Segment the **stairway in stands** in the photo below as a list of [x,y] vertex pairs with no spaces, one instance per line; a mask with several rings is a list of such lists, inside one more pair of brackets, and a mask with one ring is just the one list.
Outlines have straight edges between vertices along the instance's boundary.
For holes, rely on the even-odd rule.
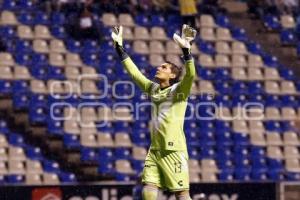
[[[246,11],[245,5],[241,6],[241,3],[233,1],[230,1],[230,3],[227,2],[227,6],[226,7],[229,12],[228,15],[232,24],[236,25],[237,27],[244,28],[249,38],[262,45],[262,48],[268,52],[276,56],[280,62],[288,67],[293,70],[298,77],[300,77],[300,68],[298,67],[300,64],[300,60],[297,58],[296,49],[292,47],[288,46],[283,46],[280,42],[280,36],[278,33],[267,31],[263,24],[261,20],[256,19],[256,20],[250,18]],[[231,9],[233,4],[234,6],[235,9]]]

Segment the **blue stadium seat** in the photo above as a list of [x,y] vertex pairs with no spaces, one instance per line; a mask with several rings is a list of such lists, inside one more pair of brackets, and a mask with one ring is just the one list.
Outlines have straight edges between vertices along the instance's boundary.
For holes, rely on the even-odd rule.
[[114,153],[113,149],[107,148],[99,148],[98,154],[99,160],[99,162],[107,161],[111,161],[115,159],[114,154]]
[[14,91],[13,96],[13,105],[15,110],[23,110],[28,108],[29,104],[30,95],[27,93],[19,93],[21,92],[15,93]]
[[151,22],[147,16],[140,14],[136,16],[135,19],[136,24],[138,24],[138,25],[147,27],[151,26]]
[[209,146],[201,145],[200,150],[200,158],[203,159],[214,159],[216,155],[214,148],[211,146]]
[[83,56],[82,59],[85,64],[91,66],[99,66],[99,59],[97,54],[93,53],[91,54],[87,52],[83,53],[85,54],[80,54]]
[[231,98],[229,95],[217,95],[215,98],[215,102],[218,106],[222,106],[231,108],[232,107],[232,103]]
[[293,71],[294,70],[288,69],[287,68],[287,67],[282,68],[284,69],[279,69],[279,73],[281,77],[287,80],[296,80],[296,76]]
[[265,121],[264,124],[266,130],[270,131],[281,132],[282,130],[282,128],[280,122],[276,121],[273,121],[269,120],[270,121]]
[[64,25],[66,23],[66,19],[63,13],[57,12],[52,12],[51,15],[51,24],[62,25]]
[[251,81],[247,82],[248,87],[248,91],[251,91],[251,94],[263,94],[265,93],[264,89],[263,84],[262,82],[254,81]]
[[37,160],[41,161],[43,158],[41,150],[39,147],[27,146],[26,149],[26,156],[32,160]]
[[58,135],[62,135],[63,134],[63,141],[66,148],[70,148],[70,149],[74,148],[78,148],[80,147],[80,143],[79,136],[71,134],[64,134],[62,132],[62,128],[60,127],[57,131],[52,129],[47,128],[49,129],[48,130],[52,133],[54,133]]
[[55,173],[59,173],[60,172],[59,165],[57,162],[52,161],[44,159],[42,165],[45,172]]
[[232,92],[232,88],[229,82],[219,81],[214,81],[214,85],[216,90],[219,90],[217,91],[223,94],[230,94]]
[[200,158],[200,152],[199,148],[195,147],[189,147],[188,145],[188,151],[189,157],[190,159],[194,159],[199,160]]
[[72,173],[62,172],[60,173],[59,174],[59,180],[63,183],[75,183],[77,181],[76,178],[75,174]]
[[268,179],[266,171],[252,171],[251,174],[251,179],[255,181],[266,181]]
[[49,16],[45,13],[40,11],[36,11],[35,14],[34,18],[33,23],[39,25],[37,24],[44,25],[49,25],[50,23]]
[[233,138],[235,145],[241,146],[239,145],[247,145],[251,144],[249,142],[249,135],[248,135],[245,133],[233,133],[232,136],[233,134]]
[[132,160],[132,165],[133,169],[138,173],[136,174],[140,174],[142,171],[144,167],[144,161],[142,160]]
[[231,80],[231,78],[230,71],[227,69],[221,68],[219,68],[215,70],[215,80]]
[[233,38],[240,41],[248,41],[248,38],[247,38],[245,29],[241,28],[232,28],[231,31]]
[[270,170],[266,172],[268,173],[267,174],[270,180],[275,181],[283,181],[285,179],[284,174],[283,172]]
[[219,174],[218,179],[221,181],[232,181],[234,177],[233,178],[233,173],[225,171],[221,171]]
[[30,0],[21,0],[17,3],[20,3],[18,4],[21,10],[24,10],[29,11],[35,9],[34,3]]
[[47,79],[61,80],[65,80],[66,79],[64,71],[61,67],[49,66],[48,65],[48,70]]
[[282,30],[280,34],[280,39],[282,44],[285,45],[296,45],[297,41],[297,38],[294,32],[290,30]]
[[[265,99],[264,95],[259,94],[255,94],[253,95],[249,95],[248,98],[249,102],[260,103],[264,105],[265,105]],[[250,89],[249,91],[251,91]]]
[[170,26],[174,26],[174,25],[178,26],[180,25],[182,20],[180,16],[178,15],[168,15],[167,18],[167,23],[168,27]]
[[65,39],[67,35],[66,32],[65,28],[61,26],[55,26],[57,25],[51,27],[51,32],[53,36],[59,39]]
[[114,122],[113,123],[114,131],[117,132],[123,132],[121,131],[127,132],[131,132],[131,128],[129,123],[128,122],[116,121]]
[[37,106],[32,107],[29,112],[29,118],[30,122],[34,124],[38,123],[45,124],[47,117],[47,108],[42,106],[37,105]]
[[100,160],[102,159],[100,159],[98,167],[98,172],[101,174],[111,174],[115,172],[114,166],[112,161],[106,161],[104,162]]
[[248,86],[246,82],[238,81],[234,81],[232,85],[232,92],[233,90],[235,94],[248,94]]
[[201,140],[200,142],[199,135],[196,133],[199,133],[199,130],[195,129],[187,129],[185,128],[186,135],[186,139],[190,146],[197,147],[199,147],[201,144]]
[[286,175],[287,180],[290,181],[299,181],[300,179],[300,173],[294,172],[288,172]]
[[26,12],[21,12],[18,17],[18,21],[23,24],[25,25],[29,25],[29,26],[34,24],[34,18],[30,13]]
[[214,48],[212,44],[201,40],[196,40],[197,47],[198,47],[200,51],[206,54],[212,55],[216,54],[215,48]]
[[19,65],[30,66],[32,64],[31,55],[29,54],[17,53],[15,56],[15,60]]
[[204,68],[201,68],[197,70],[197,72],[199,76],[200,77],[202,78],[200,79],[209,80],[213,80],[215,79],[215,75],[213,70],[208,69]]
[[215,19],[215,23],[220,26],[225,28],[229,28],[230,27],[230,23],[228,17],[222,14],[218,14]]
[[248,102],[250,101],[248,100],[246,95],[242,94],[236,94],[238,95],[233,95],[232,100],[232,105],[233,107],[237,107],[243,105],[244,105]]
[[282,132],[293,131],[297,131],[297,127],[296,129],[291,121],[281,121],[280,124]]
[[34,63],[36,65],[47,65],[48,63],[48,59],[46,54],[42,54],[34,53],[32,55],[32,63]]
[[0,33],[3,38],[12,39],[14,39],[16,36],[16,31],[14,27],[12,26],[1,26],[0,29]]
[[272,30],[277,30],[277,31],[281,29],[281,25],[279,21],[278,17],[271,15],[267,15],[265,16],[264,17],[264,25],[265,25],[267,29]]
[[43,64],[34,64],[36,65],[32,65],[31,69],[30,67],[30,72],[32,76],[33,76],[37,79],[42,80],[47,80],[48,78],[48,66]]
[[253,171],[264,171],[266,172],[268,170],[267,161],[264,157],[260,157],[256,158],[255,157],[251,160],[252,168],[253,166]]
[[113,174],[115,175],[114,176],[116,180],[117,181],[130,181],[131,178],[130,175],[117,172]]
[[28,92],[30,91],[29,84],[27,81],[19,80],[14,81],[12,84],[13,84],[12,88],[15,95],[16,94],[20,92]]
[[282,104],[281,104],[282,106],[295,107],[299,107],[300,104],[299,99],[300,101],[299,97],[290,95],[281,95],[280,97]]
[[84,148],[81,148],[80,152],[81,158],[79,159],[83,162],[95,162],[99,161],[99,158],[96,150],[95,149],[83,147]]
[[59,135],[63,135],[63,127],[62,129],[63,125],[61,121],[60,121],[49,119],[51,120],[47,120],[47,129],[49,134]]
[[8,175],[6,176],[7,180],[7,183],[14,184],[18,184],[23,183],[25,182],[25,178],[24,175],[15,175],[11,174],[13,175]]
[[222,168],[222,169],[225,168],[232,167],[232,162],[230,161],[233,157],[233,153],[230,147],[230,146],[223,145],[219,145],[216,147],[216,151],[218,166]]
[[80,41],[75,40],[71,39],[67,39],[66,44],[67,49],[71,52],[74,53],[80,53],[82,50],[82,46]]
[[0,93],[3,95],[8,95],[12,93],[12,83],[9,81],[4,80],[0,80]]
[[231,126],[230,122],[226,121],[218,120],[215,121],[215,126],[217,130],[224,131],[230,131],[231,127]]
[[250,155],[252,158],[253,159],[257,159],[264,158],[266,154],[266,150],[262,147],[255,146],[251,146],[250,151]]
[[233,145],[233,142],[231,137],[231,133],[228,131],[222,131],[216,130],[215,135],[216,140],[217,144],[218,145],[222,145],[226,146],[229,145],[227,146]]
[[266,96],[266,106],[281,107],[282,104],[280,99],[279,96],[275,95],[270,95]]
[[15,133],[11,133],[8,138],[9,145],[10,144],[14,146],[24,147],[25,146],[24,139],[21,135]]
[[[204,146],[214,145],[216,144],[214,136],[214,133],[212,131],[208,130],[203,130],[199,129],[196,133],[197,138],[201,139],[200,140],[197,146],[202,146],[206,145]],[[196,139],[195,141],[197,141]]]
[[[86,40],[85,42],[84,40],[83,47],[83,52],[89,54],[89,53],[91,54],[95,53],[95,54],[99,53],[99,46],[97,42],[98,41],[92,40]],[[113,48],[113,46],[109,46],[112,48]],[[111,44],[109,43],[104,43],[107,44]],[[107,51],[106,48],[105,51]],[[113,51],[112,53],[114,53]]]
[[160,15],[152,15],[151,18],[151,25],[154,26],[165,26],[166,24],[166,20],[164,16]]
[[4,134],[8,134],[10,131],[8,127],[7,122],[3,120],[0,120],[0,133]]
[[269,55],[267,54],[263,56],[263,58],[264,64],[270,67],[274,67],[275,68],[279,66],[279,63],[278,58],[272,55]]
[[246,169],[236,169],[234,173],[234,176],[236,180],[243,181],[249,181],[251,179],[250,176],[250,170]]
[[30,53],[32,52],[31,43],[29,41],[25,40],[17,40],[15,44],[15,52],[22,53]]
[[59,178],[62,183],[72,183],[76,182],[76,178],[75,174],[71,173],[62,172],[60,173],[59,174]]
[[284,169],[283,160],[278,159],[277,161],[277,159],[267,158],[267,162],[270,170],[273,171],[283,171]]
[[13,0],[4,0],[2,4],[2,9],[5,10],[9,10],[13,11],[14,10],[18,10],[18,6],[17,1]]
[[250,53],[260,55],[262,55],[263,51],[260,44],[253,42],[248,42],[247,45],[247,49]]

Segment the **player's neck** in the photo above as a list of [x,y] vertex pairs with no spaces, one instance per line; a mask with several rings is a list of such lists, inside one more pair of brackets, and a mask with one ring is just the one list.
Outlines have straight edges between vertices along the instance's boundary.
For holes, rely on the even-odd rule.
[[164,81],[166,82],[160,82],[160,89],[164,89],[170,86],[170,85],[169,81]]

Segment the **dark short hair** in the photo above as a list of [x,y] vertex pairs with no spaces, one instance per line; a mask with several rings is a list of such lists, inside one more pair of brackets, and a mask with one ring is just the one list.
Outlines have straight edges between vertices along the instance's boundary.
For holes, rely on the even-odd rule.
[[173,63],[169,61],[167,61],[165,62],[171,66],[171,70],[173,74],[174,73],[176,76],[174,79],[170,79],[170,84],[172,85],[178,82],[179,82],[183,72],[182,67],[180,67]]

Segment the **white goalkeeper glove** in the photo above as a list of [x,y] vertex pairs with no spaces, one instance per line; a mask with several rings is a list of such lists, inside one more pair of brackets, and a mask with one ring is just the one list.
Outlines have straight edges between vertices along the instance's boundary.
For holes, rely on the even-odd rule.
[[112,39],[113,39],[115,47],[117,45],[122,47],[123,43],[123,39],[122,37],[123,31],[123,27],[121,26],[117,27],[114,27],[112,32],[111,35]]
[[178,34],[174,33],[173,38],[176,43],[182,48],[191,49],[191,42],[195,39],[197,32],[195,29],[188,25],[184,24],[182,28],[181,38]]

